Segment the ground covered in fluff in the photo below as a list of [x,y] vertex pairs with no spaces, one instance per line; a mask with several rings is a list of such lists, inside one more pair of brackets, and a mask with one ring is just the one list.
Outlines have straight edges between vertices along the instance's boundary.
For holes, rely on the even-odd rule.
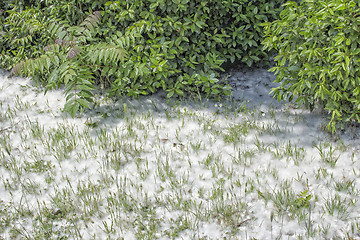
[[359,129],[353,127],[342,133],[332,136],[324,131],[326,120],[322,114],[294,108],[291,104],[274,104],[268,94],[275,76],[263,69],[254,69],[250,71],[231,72],[228,80],[234,89],[233,101],[215,102],[166,102],[162,94],[144,97],[137,100],[123,98],[115,102],[103,96],[97,98],[97,107],[84,113],[73,119],[62,111],[65,100],[61,90],[50,91],[44,96],[43,89],[36,87],[31,80],[22,78],[9,78],[9,72],[0,71],[0,239],[356,239],[360,238],[360,188]]

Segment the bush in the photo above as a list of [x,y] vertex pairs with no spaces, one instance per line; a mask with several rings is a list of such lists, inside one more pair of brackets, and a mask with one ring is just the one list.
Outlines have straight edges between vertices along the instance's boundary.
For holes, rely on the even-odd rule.
[[274,58],[277,63],[270,71],[274,71],[277,75],[276,81],[281,83],[280,87],[273,89],[274,96],[280,100],[295,100],[300,105],[304,105],[312,110],[317,106],[330,112],[327,128],[335,132],[338,125],[354,121],[360,123],[360,69],[359,65],[360,41],[359,35],[360,29],[360,9],[358,1],[348,0],[329,0],[323,1],[303,0],[300,5],[294,2],[285,3],[285,8],[280,14],[280,19],[264,24],[266,38],[263,43],[265,49],[277,49],[278,55]]
[[92,96],[92,90],[96,87],[105,87],[112,96],[119,95],[138,96],[144,94],[150,94],[162,89],[167,91],[167,97],[205,94],[210,97],[218,97],[230,94],[230,87],[218,79],[225,63],[239,61],[251,65],[268,61],[268,55],[260,44],[263,39],[262,23],[275,20],[279,14],[282,0],[229,0],[223,1],[211,0],[207,1],[191,0],[140,0],[118,1],[75,0],[39,1],[34,0],[33,8],[21,8],[16,6],[7,12],[2,39],[5,43],[0,49],[2,53],[0,60],[1,66],[12,70],[12,74],[22,74],[40,80],[49,88],[58,87],[64,83],[68,101],[65,109],[73,115],[77,111],[89,106]]

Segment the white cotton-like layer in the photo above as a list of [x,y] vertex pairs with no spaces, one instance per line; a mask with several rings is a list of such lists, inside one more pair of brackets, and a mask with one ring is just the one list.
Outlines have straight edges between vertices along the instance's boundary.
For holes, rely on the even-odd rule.
[[[7,205],[21,205],[25,203],[29,209],[46,206],[56,211],[58,206],[53,202],[56,196],[78,197],[77,193],[92,185],[99,187],[99,214],[94,214],[88,222],[79,220],[77,227],[83,239],[104,239],[108,236],[137,240],[139,230],[127,225],[114,227],[114,234],[105,234],[104,226],[111,226],[114,217],[136,225],[142,215],[136,212],[137,207],[146,214],[147,204],[154,205],[154,213],[160,227],[154,236],[160,239],[166,239],[166,232],[180,224],[186,225],[186,220],[190,222],[188,228],[178,233],[177,239],[224,239],[235,230],[237,239],[276,239],[280,236],[284,239],[297,239],[301,236],[313,237],[307,235],[311,230],[321,237],[332,238],[359,237],[359,232],[352,233],[351,226],[359,222],[360,211],[359,200],[360,169],[358,129],[342,134],[340,143],[333,140],[321,127],[326,118],[319,113],[300,109],[293,109],[287,105],[275,103],[269,95],[275,77],[264,69],[254,69],[249,72],[235,72],[228,80],[234,87],[234,98],[243,100],[253,107],[253,114],[244,112],[232,117],[221,114],[225,106],[213,106],[200,108],[195,104],[178,107],[180,117],[167,118],[165,111],[171,109],[160,95],[144,97],[139,100],[127,100],[106,105],[73,118],[62,112],[65,100],[62,90],[51,90],[44,96],[42,89],[37,88],[30,79],[15,77],[10,79],[8,72],[0,71],[0,108],[1,112],[0,127],[3,144],[1,150],[5,160],[26,168],[40,160],[52,166],[51,176],[30,171],[20,173],[23,185],[18,187],[7,185],[17,173],[9,171],[4,161],[0,166],[0,203]],[[33,137],[31,127],[40,126],[45,134],[60,134],[62,126],[80,135],[88,132],[88,139],[78,139],[75,148],[64,152],[67,156],[63,158],[51,153],[40,136]],[[291,216],[290,206],[283,205],[285,211],[279,210],[280,205],[276,205],[276,199],[286,187],[290,183],[290,188],[297,197],[307,189],[311,195],[310,208],[304,211],[305,218],[298,222],[299,216]],[[116,199],[126,196],[132,196],[128,203],[135,202],[145,206],[132,206],[134,210],[109,212],[111,195]],[[136,111],[132,127],[133,135],[129,135],[127,117],[117,117],[115,109],[122,109],[125,103],[129,111]],[[248,124],[248,133],[239,135],[233,142],[228,143],[225,137],[233,134],[230,125],[235,128],[242,124]],[[348,208],[342,216],[336,211],[330,215],[327,210],[332,200],[336,203],[337,198]],[[231,216],[215,209],[236,203],[247,205]],[[101,142],[100,129],[113,137],[110,142],[94,146],[94,151],[86,145],[86,141]],[[353,181],[353,193],[337,190],[335,184],[346,180]],[[41,190],[38,194],[24,194],[27,181],[39,186]],[[58,144],[48,143],[56,151],[70,145],[64,137]],[[54,228],[64,229],[71,228],[68,222],[59,221]],[[29,234],[33,232],[34,225],[19,221]],[[98,121],[99,127],[90,128],[85,124],[90,120]],[[87,209],[83,199],[73,205],[81,209]],[[172,169],[171,176],[166,175],[163,182],[161,175],[168,168]],[[221,188],[226,190],[221,199],[215,199]],[[3,234],[5,240],[13,226],[9,225]],[[7,142],[12,146],[11,156],[6,153]],[[95,112],[101,110],[110,116],[103,117]],[[106,186],[105,176],[110,178],[111,184]],[[152,222],[147,219],[142,221],[150,227]],[[190,205],[190,210],[186,210],[185,202]],[[341,151],[341,143],[348,148]],[[119,150],[118,160],[113,156]],[[199,214],[208,217],[196,219]],[[115,145],[113,141],[119,141],[122,145]],[[36,159],[36,152],[42,159]],[[178,207],[178,198],[182,199]],[[135,154],[139,148],[140,155]]]

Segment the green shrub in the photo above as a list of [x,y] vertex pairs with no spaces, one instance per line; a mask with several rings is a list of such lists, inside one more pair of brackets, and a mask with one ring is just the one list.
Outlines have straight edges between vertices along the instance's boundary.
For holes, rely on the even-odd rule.
[[[260,24],[277,19],[283,0],[227,0],[223,1],[211,0],[207,1],[195,0],[140,0],[118,1],[74,0],[70,1],[58,0],[34,1],[33,7],[24,9],[16,6],[7,12],[2,39],[6,43],[1,47],[0,66],[12,69],[13,74],[22,74],[39,80],[50,88],[57,87],[64,83],[69,102],[66,108],[74,115],[76,111],[89,106],[92,89],[98,86],[106,88],[112,96],[119,95],[137,96],[154,93],[161,89],[166,91],[168,97],[189,95],[196,96],[203,94],[216,98],[230,93],[230,87],[218,78],[225,63],[238,61],[251,65],[268,61],[268,53],[262,50],[263,31]],[[114,50],[124,53],[120,58],[111,55]],[[92,16],[95,12],[99,14],[94,25]],[[74,57],[68,57],[71,52],[75,52]],[[86,84],[80,83],[87,79]],[[80,89],[80,84],[85,89]],[[83,97],[78,91],[83,92]]]
[[1,53],[0,58],[0,66],[9,69],[17,63],[26,59],[38,57],[41,55],[42,48],[48,43],[48,37],[43,34],[45,27],[41,22],[45,20],[45,16],[37,9],[33,8],[23,11],[17,11],[17,6],[7,17],[0,22],[1,26],[0,42],[2,43],[0,46]]
[[265,30],[266,38],[263,42],[265,49],[276,49],[278,54],[275,58],[277,65],[270,70],[277,74],[276,82],[281,82],[281,86],[273,90],[274,96],[280,100],[292,100],[296,98],[296,102],[307,107],[312,110],[317,106],[328,111],[330,118],[327,128],[335,132],[338,123],[342,124],[353,121],[360,122],[360,69],[359,65],[360,41],[359,35],[360,29],[360,6],[358,1],[348,0],[329,0],[323,1],[305,0],[299,5],[294,2],[285,3],[285,8],[280,15],[280,19],[265,24]]
[[126,52],[120,45],[110,41],[106,43],[95,43],[93,37],[96,28],[100,19],[100,14],[98,11],[91,14],[78,26],[71,27],[64,23],[55,19],[47,19],[46,24],[44,22],[39,22],[39,26],[43,31],[42,35],[47,37],[49,43],[42,50],[42,54],[36,58],[27,59],[16,64],[13,66],[11,73],[15,75],[22,75],[31,76],[37,80],[45,82],[46,90],[56,88],[63,84],[65,85],[66,102],[64,110],[69,112],[72,117],[79,111],[90,107],[89,105],[92,101],[94,86],[96,82],[95,75],[101,79],[101,73],[95,72],[101,68],[107,68],[114,67],[123,62]]

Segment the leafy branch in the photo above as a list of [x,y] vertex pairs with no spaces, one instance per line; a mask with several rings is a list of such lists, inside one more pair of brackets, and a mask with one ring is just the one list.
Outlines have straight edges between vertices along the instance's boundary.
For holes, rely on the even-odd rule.
[[[79,26],[68,26],[63,22],[59,24],[54,21],[50,21],[47,31],[52,42],[43,48],[43,53],[39,58],[28,59],[17,64],[11,70],[12,75],[24,75],[29,77],[46,76],[46,92],[51,89],[59,88],[63,84],[65,87],[66,103],[63,109],[73,117],[79,112],[82,112],[85,108],[89,108],[93,98],[94,82],[94,65],[115,66],[124,59],[126,52],[123,48],[118,45],[111,43],[90,44],[92,38],[96,31],[96,27],[100,19],[100,12],[95,12],[87,17]],[[88,63],[89,59],[92,64]]]

